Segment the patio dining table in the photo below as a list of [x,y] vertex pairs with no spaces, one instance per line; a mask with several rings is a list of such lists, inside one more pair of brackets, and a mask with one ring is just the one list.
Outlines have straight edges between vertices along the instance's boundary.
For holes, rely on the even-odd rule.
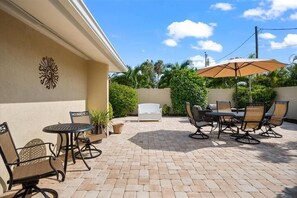
[[[77,123],[64,123],[62,124],[58,124],[47,126],[43,128],[43,131],[47,133],[52,133],[59,134],[61,139],[60,149],[59,147],[58,156],[62,149],[66,149],[65,150],[64,171],[66,175],[68,157],[68,153],[70,149],[72,153],[72,159],[74,163],[76,163],[75,158],[74,150],[77,149],[79,153],[81,158],[88,169],[89,170],[91,169],[86,162],[83,156],[79,147],[78,138],[79,134],[85,131],[91,130],[94,128],[91,124]],[[66,139],[65,137],[66,142],[65,146],[63,146],[63,142],[64,140],[62,134],[65,134]],[[75,145],[73,140],[76,140]]]
[[[218,123],[218,140],[220,136],[220,134],[225,130],[222,130],[222,123],[223,119],[221,119],[225,116],[230,116],[236,118],[242,119],[244,116],[245,112],[240,111],[238,112],[226,112],[210,111],[212,112],[208,112],[204,115],[211,117],[213,117]],[[265,113],[265,118],[267,118],[271,117],[271,113]],[[235,136],[239,134],[239,132],[237,129],[237,134],[236,132]]]

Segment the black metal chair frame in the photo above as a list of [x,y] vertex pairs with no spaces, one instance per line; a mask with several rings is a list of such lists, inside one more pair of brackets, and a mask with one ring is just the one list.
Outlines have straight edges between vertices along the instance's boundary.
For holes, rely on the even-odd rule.
[[[8,190],[12,190],[11,189],[13,185],[21,184],[22,188],[14,194],[14,197],[26,197],[27,195],[31,195],[41,193],[44,197],[49,198],[49,196],[45,193],[47,192],[51,194],[56,198],[58,197],[58,193],[54,189],[44,188],[40,188],[36,185],[38,185],[40,179],[55,176],[57,177],[57,180],[64,181],[65,177],[64,172],[60,170],[56,170],[52,164],[53,161],[56,160],[56,156],[53,150],[54,144],[50,143],[37,144],[35,145],[25,147],[17,148],[16,147],[6,122],[5,122],[0,125],[0,134],[8,133],[10,140],[7,144],[11,144],[13,150],[9,151],[15,155],[15,159],[11,163],[9,157],[8,159],[4,151],[0,144],[0,153],[6,168],[9,174],[9,179],[7,182],[8,186]],[[48,160],[52,171],[40,173],[37,171],[36,175],[18,178],[18,179],[14,178],[14,172],[13,168],[17,166],[30,166],[30,163],[39,164],[41,159]],[[52,155],[42,156],[22,161],[17,151],[23,149],[31,149],[35,147],[41,146],[44,145],[48,145],[50,151]],[[63,177],[59,180],[59,174]]]
[[[193,115],[191,109],[190,104],[189,102],[186,102],[185,106],[188,117],[190,123],[197,128],[196,132],[189,134],[189,137],[195,139],[208,139],[209,137],[210,136],[201,131],[202,127],[209,126],[211,126],[212,128],[210,132],[211,132],[213,128],[213,122],[207,121],[204,120],[202,115],[199,115],[200,111],[203,115],[204,114],[209,111],[208,110],[206,111],[200,110],[199,111],[197,107],[194,106],[193,108],[197,108],[194,112],[193,110]],[[189,110],[187,107],[187,105],[189,105]],[[188,112],[188,110],[191,111],[191,112]],[[198,112],[195,112],[196,110]]]
[[[89,137],[87,137],[84,133],[84,136],[82,137],[76,137],[82,142],[86,144],[80,149],[80,150],[82,154],[87,153],[88,153],[88,155],[84,155],[84,159],[88,159],[95,158],[101,155],[102,153],[102,151],[93,145]],[[70,112],[71,122],[75,124],[74,117],[88,116],[89,118],[89,123],[86,124],[91,124],[91,119],[89,111],[84,111],[80,112]],[[81,156],[79,152],[76,152],[75,155],[76,158],[80,159],[80,155]]]
[[[238,131],[233,129],[232,127],[236,127],[236,123],[240,122],[239,121],[233,117],[230,118],[230,120],[226,120],[225,116],[222,116],[218,118],[220,119],[219,122],[221,123],[221,127],[223,125],[227,126],[225,128],[220,130],[222,132],[220,133],[225,133],[225,132],[228,128],[232,133],[236,135],[238,132]],[[232,112],[231,107],[231,102],[229,101],[216,101],[216,105],[217,109],[218,112],[222,112],[219,109],[219,103],[222,102],[228,102],[230,107],[230,112]],[[229,115],[228,117],[230,117]]]
[[[252,104],[250,103],[246,106],[244,116],[241,125],[240,130],[244,132],[246,132],[242,135],[236,135],[238,136],[234,139],[238,142],[246,144],[259,144],[260,142],[259,140],[250,135],[250,132],[254,132],[255,134],[255,131],[261,129],[261,128],[263,121],[265,113],[265,109],[264,104],[258,103],[256,103]],[[247,107],[248,108],[252,106],[263,106],[263,111],[261,117],[262,118],[258,121],[245,121],[247,111]],[[258,123],[258,125],[257,127],[250,130],[249,130],[246,128],[249,123]]]
[[289,101],[275,101],[275,104],[280,103],[285,104],[286,104],[286,110],[284,115],[281,119],[281,123],[278,125],[274,125],[271,123],[270,122],[271,117],[274,117],[275,105],[274,106],[274,107],[272,115],[270,118],[264,119],[263,124],[266,130],[264,131],[261,129],[263,132],[258,135],[260,135],[265,137],[282,138],[282,135],[273,130],[273,128],[277,127],[282,125],[284,120],[286,117],[288,111]]

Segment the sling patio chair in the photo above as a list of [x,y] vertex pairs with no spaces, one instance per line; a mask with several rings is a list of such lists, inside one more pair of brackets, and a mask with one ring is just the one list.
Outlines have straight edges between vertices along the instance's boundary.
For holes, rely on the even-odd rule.
[[236,141],[247,144],[258,144],[261,142],[252,136],[251,137],[250,132],[254,132],[257,130],[261,129],[262,124],[265,112],[265,108],[263,104],[256,103],[254,104],[249,104],[246,106],[244,116],[239,129],[245,133],[242,135],[238,135],[235,139]]
[[[204,111],[202,111],[200,106],[195,105],[193,108],[193,113],[192,115],[191,106],[189,102],[186,102],[186,110],[188,118],[190,123],[197,128],[196,132],[191,134],[189,134],[189,137],[196,139],[208,139],[209,137],[209,136],[201,131],[202,127],[211,126],[213,129],[213,122],[210,120],[204,120]],[[212,132],[212,129],[211,130]]]
[[[49,197],[49,193],[54,197],[58,197],[58,193],[54,189],[44,188],[40,188],[37,186],[40,179],[49,177],[56,176],[58,181],[64,181],[65,177],[63,167],[63,163],[58,157],[57,159],[53,150],[53,143],[42,143],[49,146],[49,150],[52,155],[47,155],[29,159],[24,161],[19,157],[18,150],[31,149],[36,146],[41,146],[40,144],[36,144],[28,147],[16,148],[15,144],[12,138],[10,131],[6,122],[5,122],[0,125],[0,153],[4,163],[9,175],[8,186],[8,190],[11,190],[12,186],[19,184],[23,185],[21,189],[15,193],[14,197],[29,197],[34,195],[40,193],[45,197]],[[58,178],[61,176],[61,179]]]
[[264,119],[264,123],[263,124],[266,130],[262,133],[258,134],[265,137],[269,137],[280,138],[283,136],[272,129],[276,127],[282,125],[284,120],[286,117],[288,111],[289,101],[275,101],[273,107],[272,107],[273,109],[272,114],[270,118]]
[[[19,157],[21,161],[26,161],[28,162],[24,162],[22,165],[34,163],[37,161],[42,161],[43,159],[39,157],[45,156],[47,152],[46,148],[46,144],[44,144],[44,141],[38,138],[37,138],[29,141],[19,153]],[[33,158],[34,158],[38,160],[31,161],[29,160]],[[37,159],[38,157],[40,159]]]
[[[225,125],[226,127],[221,131],[225,131],[227,129],[231,129],[229,130],[233,133],[237,133],[238,132],[231,127],[234,127],[237,122],[238,124],[238,120],[236,119],[232,116],[221,116],[220,119],[221,125]],[[218,113],[219,112],[232,112],[231,103],[230,101],[216,101],[216,105]]]
[[[102,151],[94,146],[93,143],[102,140],[102,134],[97,134],[90,132],[92,131],[89,131],[82,133],[82,135],[78,136],[78,138],[83,144],[84,142],[84,146],[80,149],[84,159],[88,159],[95,158],[101,155],[102,153]],[[74,123],[84,123],[91,124],[91,116],[89,112],[90,111],[82,111],[80,112],[70,112],[71,122]],[[80,158],[80,154],[78,152],[75,154],[76,158]]]

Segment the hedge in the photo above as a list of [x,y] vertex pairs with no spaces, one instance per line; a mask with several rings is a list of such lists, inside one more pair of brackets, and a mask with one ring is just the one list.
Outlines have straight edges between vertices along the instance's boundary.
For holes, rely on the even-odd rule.
[[109,87],[109,100],[112,106],[113,110],[113,116],[116,117],[122,117],[127,116],[129,112],[130,113],[136,109],[138,102],[138,98],[136,90],[130,87],[113,82]]

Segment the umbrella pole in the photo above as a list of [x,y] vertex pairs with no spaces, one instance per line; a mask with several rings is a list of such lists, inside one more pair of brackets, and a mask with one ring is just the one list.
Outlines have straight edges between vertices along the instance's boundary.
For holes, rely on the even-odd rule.
[[237,100],[238,96],[238,84],[237,80],[238,82],[237,75],[237,64],[235,64],[235,74],[236,86],[236,90],[235,103],[236,113],[238,113],[238,98]]
[[235,77],[236,83],[236,90],[235,103],[236,112],[238,113],[238,83],[237,85],[238,81],[237,83],[238,79],[237,81],[237,76]]
[[252,98],[251,87],[252,79],[252,75],[249,75],[249,103],[252,103]]

